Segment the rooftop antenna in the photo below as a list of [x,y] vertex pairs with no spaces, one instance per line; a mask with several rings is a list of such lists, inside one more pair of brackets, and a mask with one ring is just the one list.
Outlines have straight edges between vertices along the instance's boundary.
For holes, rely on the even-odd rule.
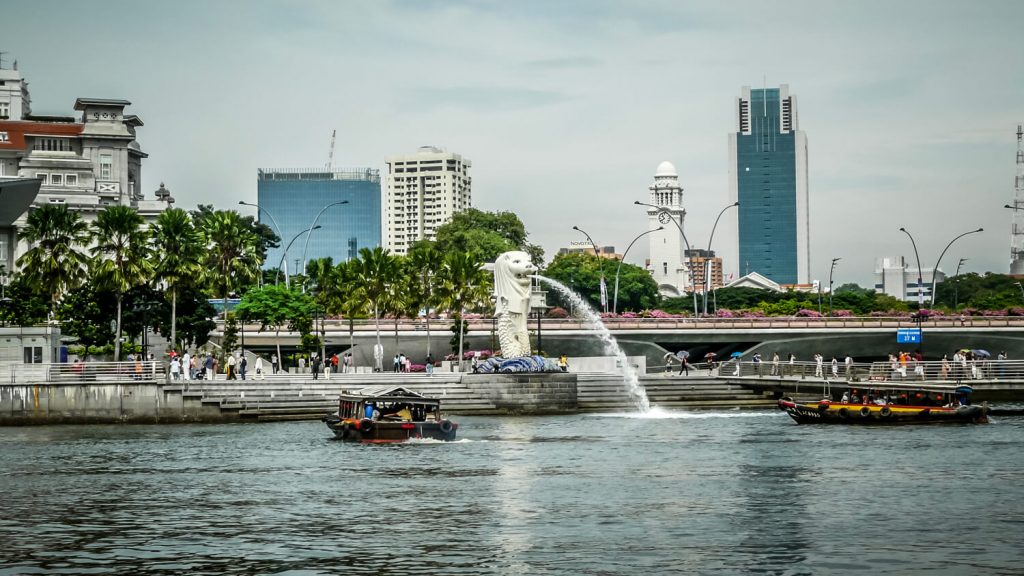
[[333,168],[333,156],[335,147],[336,129],[332,130],[332,134],[330,143],[329,154],[329,159],[327,164],[327,168],[330,172]]

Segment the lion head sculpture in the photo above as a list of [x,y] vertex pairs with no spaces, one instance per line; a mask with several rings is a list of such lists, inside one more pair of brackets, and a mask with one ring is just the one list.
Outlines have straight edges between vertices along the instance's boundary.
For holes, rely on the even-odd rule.
[[513,251],[500,254],[494,264],[494,289],[497,312],[529,314],[530,298],[531,275],[536,274],[537,270],[532,263],[528,254],[521,251]]

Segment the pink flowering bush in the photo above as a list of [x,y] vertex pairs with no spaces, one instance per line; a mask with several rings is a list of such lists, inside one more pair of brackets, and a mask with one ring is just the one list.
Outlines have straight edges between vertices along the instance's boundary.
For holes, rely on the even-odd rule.
[[794,316],[796,317],[809,318],[819,318],[823,317],[822,314],[814,310],[803,308],[798,311]]
[[1004,317],[1008,314],[1006,310],[985,310],[981,312],[981,316],[990,317]]
[[831,315],[835,317],[851,317],[855,314],[850,310],[844,309],[839,310],[834,310]]
[[715,316],[719,318],[734,318],[737,314],[732,311],[728,309],[719,309],[715,312]]
[[603,319],[610,319],[619,318],[620,316],[621,315],[611,312],[601,312],[600,314],[599,312],[599,317]]
[[1024,307],[1012,307],[1007,311],[1009,316],[1024,316]]
[[570,317],[568,313],[564,308],[558,307],[553,307],[546,312],[546,317],[551,318],[555,318],[562,319]]
[[618,316],[622,317],[620,318],[629,319],[635,319],[639,317],[637,313],[633,312],[625,312]]
[[664,319],[676,318],[677,316],[657,309],[649,311],[649,317],[653,318]]
[[424,364],[411,364],[410,367],[410,372],[425,372],[426,370],[426,365]]
[[765,318],[768,316],[762,310],[756,309],[752,309],[750,310],[744,310],[740,311],[740,316],[743,318]]

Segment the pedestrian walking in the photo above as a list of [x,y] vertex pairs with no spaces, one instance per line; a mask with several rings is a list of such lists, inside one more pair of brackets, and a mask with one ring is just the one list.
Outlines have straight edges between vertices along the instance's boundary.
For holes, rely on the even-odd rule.
[[428,353],[425,360],[425,369],[428,375],[432,375],[434,370],[434,359],[432,354]]
[[313,354],[311,361],[311,368],[312,376],[313,380],[317,380],[319,372],[321,368],[321,362],[319,358],[316,354]]
[[779,370],[779,366],[780,360],[778,352],[773,352],[772,363],[772,367],[771,376],[780,376]]
[[243,351],[240,355],[238,362],[238,367],[239,375],[241,380],[246,380],[247,359]]
[[393,359],[393,372],[396,373],[400,372],[401,364],[401,360],[399,354],[396,353]]
[[815,366],[815,378],[823,378],[823,356],[819,353],[814,354]]
[[181,375],[181,367],[179,359],[176,357],[172,357],[170,364],[171,380],[179,380]]
[[186,381],[191,380],[193,376],[192,371],[192,362],[191,364],[192,357],[186,350],[181,359],[181,370],[183,377]]
[[844,361],[845,371],[845,376],[847,380],[850,380],[852,376],[854,362],[851,356],[847,354]]
[[831,360],[831,369],[833,378],[838,378],[839,369],[838,368],[838,363],[837,359],[834,355]]
[[237,361],[234,355],[229,353],[227,359],[227,363],[226,380],[233,380],[237,379],[236,371]]
[[265,376],[263,372],[263,363],[262,356],[257,356],[254,367],[255,374],[254,379],[264,380]]
[[276,374],[278,370],[278,366],[279,364],[277,355],[272,353],[271,360],[272,374]]

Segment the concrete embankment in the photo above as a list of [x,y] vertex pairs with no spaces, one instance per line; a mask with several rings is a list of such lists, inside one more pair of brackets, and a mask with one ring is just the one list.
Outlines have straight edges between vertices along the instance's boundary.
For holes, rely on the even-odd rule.
[[[482,415],[522,415],[635,410],[625,384],[615,374],[581,373],[533,375],[421,374],[383,374],[336,375],[329,379],[275,377],[257,381],[119,382],[13,384],[0,385],[0,425],[79,423],[145,423],[230,422],[316,419],[335,409],[338,393],[369,387],[402,386],[426,396],[441,398],[443,410],[451,414]],[[752,390],[741,384],[711,378],[656,375],[640,379],[652,405],[673,409],[731,408],[762,408],[775,407],[770,394]]]

